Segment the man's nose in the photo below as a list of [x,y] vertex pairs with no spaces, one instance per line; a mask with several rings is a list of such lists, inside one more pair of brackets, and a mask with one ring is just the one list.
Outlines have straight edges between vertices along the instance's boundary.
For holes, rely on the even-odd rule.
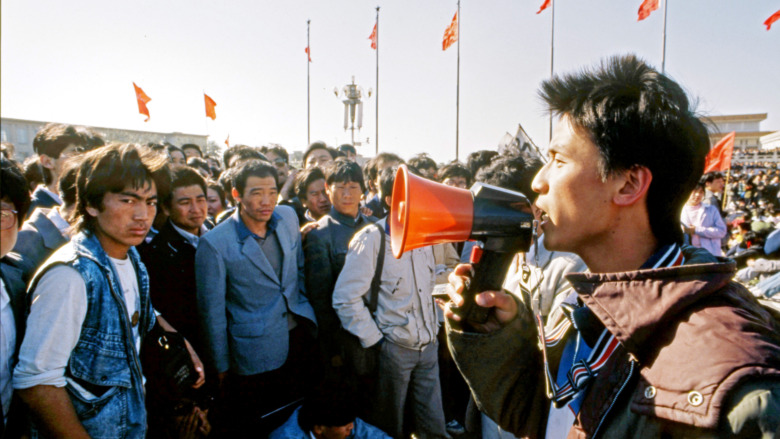
[[546,177],[545,172],[547,165],[544,165],[539,171],[534,178],[532,182],[531,188],[534,192],[539,193],[543,193],[547,188]]

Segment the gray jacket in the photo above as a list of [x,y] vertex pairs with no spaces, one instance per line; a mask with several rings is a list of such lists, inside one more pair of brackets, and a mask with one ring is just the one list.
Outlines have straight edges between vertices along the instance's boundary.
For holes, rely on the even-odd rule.
[[[396,344],[413,349],[419,349],[436,340],[439,325],[432,293],[435,281],[435,264],[432,250],[429,246],[404,253],[400,259],[395,259],[392,253],[389,233],[385,234],[385,255],[376,313],[372,317],[367,307],[370,285],[376,266],[380,243],[380,231],[371,224],[357,233],[350,243],[344,266],[336,283],[333,296],[333,305],[344,328],[359,338],[363,347],[370,347],[384,337]],[[377,224],[386,229],[386,220],[382,219]]]
[[62,235],[56,225],[47,216],[51,210],[47,208],[38,208],[31,215],[19,231],[18,239],[13,251],[21,255],[26,266],[24,268],[24,277],[25,281],[29,281],[37,269],[50,256],[59,248],[68,242],[68,239]]
[[217,372],[229,371],[241,375],[252,375],[276,369],[283,365],[287,357],[289,345],[288,310],[301,322],[303,318],[316,324],[314,313],[304,291],[301,237],[295,212],[287,206],[277,206],[268,224],[276,233],[283,252],[282,275],[280,280],[257,241],[250,235],[242,237],[238,230],[243,226],[238,211],[201,238],[195,256],[198,309],[204,331],[207,357]]

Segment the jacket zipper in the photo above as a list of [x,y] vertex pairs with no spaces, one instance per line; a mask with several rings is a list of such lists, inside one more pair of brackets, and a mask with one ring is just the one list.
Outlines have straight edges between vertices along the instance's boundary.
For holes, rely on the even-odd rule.
[[614,405],[629,382],[631,380],[636,362],[636,361],[632,359],[628,362],[630,363],[630,368],[628,376],[619,389],[615,397],[610,404],[607,410],[604,414],[600,420],[598,425],[593,434],[592,438],[596,438],[601,427],[606,418],[612,409]]

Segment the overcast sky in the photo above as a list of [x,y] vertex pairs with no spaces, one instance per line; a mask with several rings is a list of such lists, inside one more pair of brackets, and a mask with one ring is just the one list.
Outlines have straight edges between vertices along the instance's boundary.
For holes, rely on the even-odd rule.
[[[361,0],[260,1],[256,0],[166,0],[123,2],[80,0],[3,0],[2,5],[0,112],[7,117],[152,131],[207,134],[221,145],[229,133],[231,143],[259,145],[275,141],[291,151],[304,149],[307,141],[306,94],[306,20],[311,19],[311,139],[337,145],[350,140],[343,128],[343,103],[332,93],[355,77],[357,85],[375,90],[375,55],[368,40],[380,5],[379,148],[406,157],[425,151],[441,162],[455,157],[456,45],[442,52],[441,39],[457,8],[456,1],[422,0],[365,1]],[[535,14],[543,0],[463,0],[461,7],[460,156],[481,149],[494,149],[505,132],[515,133],[519,122],[541,147],[548,142],[548,119],[535,93],[540,82],[549,76],[551,9]],[[671,0],[668,7],[666,71],[699,99],[699,108],[704,114],[769,113],[762,130],[780,130],[780,21],[768,32],[762,22],[780,8],[779,1]],[[609,55],[633,52],[660,69],[662,57],[663,5],[647,19],[637,23],[638,0],[557,0],[555,6],[555,72],[565,72],[595,63]],[[375,145],[375,94],[365,102],[361,153],[372,156]],[[132,85],[133,80],[151,97],[149,123],[138,112]],[[203,91],[217,102],[215,122],[204,117]]]

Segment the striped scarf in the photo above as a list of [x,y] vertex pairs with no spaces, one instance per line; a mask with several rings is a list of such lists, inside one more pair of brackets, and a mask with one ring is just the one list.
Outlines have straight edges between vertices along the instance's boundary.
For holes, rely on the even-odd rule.
[[[567,405],[575,415],[579,412],[587,386],[605,364],[620,344],[614,335],[610,333],[592,312],[585,305],[579,306],[566,303],[561,305],[564,316],[560,323],[546,334],[544,328],[544,323],[540,314],[536,316],[547,381],[547,394],[557,408]],[[640,269],[652,269],[683,265],[684,259],[680,246],[675,243],[663,247],[653,254]],[[560,342],[565,344],[557,375],[554,380],[550,370],[547,353],[547,349],[557,346]],[[567,337],[572,327],[576,330],[574,335]]]

